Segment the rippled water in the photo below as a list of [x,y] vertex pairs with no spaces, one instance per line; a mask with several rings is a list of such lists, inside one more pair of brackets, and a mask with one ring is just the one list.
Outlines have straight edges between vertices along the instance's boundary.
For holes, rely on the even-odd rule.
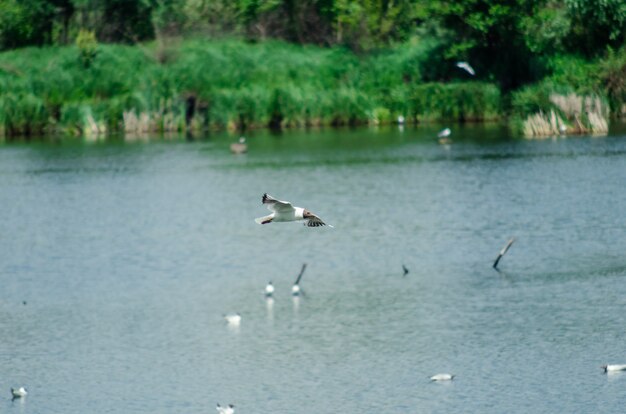
[[[227,145],[237,137],[211,136],[198,140],[89,143],[74,141],[5,144],[0,147],[0,384],[0,413],[213,413],[216,402],[235,404],[237,414],[254,413],[623,412],[626,375],[602,375],[601,364],[626,362],[626,136],[618,131],[610,136],[531,141],[505,138],[506,131],[496,127],[453,127],[454,144],[442,147],[433,138],[437,128],[292,132],[276,135],[260,132],[250,134],[248,155],[231,156]],[[309,209],[336,227],[316,229],[290,223],[259,226],[252,220],[268,213],[259,201],[263,191]],[[307,295],[296,302],[290,295],[291,286],[303,262],[309,264],[301,284]],[[495,272],[490,266],[501,247],[514,235],[516,241]],[[221,314],[239,311],[243,318],[240,328],[227,328]],[[451,384],[430,383],[427,377],[444,371],[458,375]],[[9,388],[24,385],[30,392],[24,401],[11,401]],[[262,290],[269,279],[277,286],[273,305],[265,301]],[[403,278],[402,264],[411,271]]]

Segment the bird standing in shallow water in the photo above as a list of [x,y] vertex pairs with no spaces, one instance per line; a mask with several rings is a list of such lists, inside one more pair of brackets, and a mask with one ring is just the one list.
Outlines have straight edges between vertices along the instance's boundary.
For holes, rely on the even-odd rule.
[[[324,221],[316,215],[305,209],[300,207],[294,207],[290,202],[278,200],[265,193],[262,198],[262,204],[266,205],[269,210],[272,211],[272,214],[254,219],[259,224],[267,224],[273,222],[287,222],[303,220],[305,221],[305,225],[309,227],[317,227],[327,225]],[[330,227],[334,226],[328,225]]]

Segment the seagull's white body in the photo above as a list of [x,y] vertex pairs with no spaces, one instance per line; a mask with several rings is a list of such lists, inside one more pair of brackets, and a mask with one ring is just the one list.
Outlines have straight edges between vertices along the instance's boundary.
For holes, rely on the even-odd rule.
[[451,131],[450,128],[445,128],[436,135],[440,138],[448,137],[451,135]]
[[[272,213],[273,214],[255,219],[258,224],[267,224],[273,222],[287,222],[305,220],[305,225],[309,227],[317,227],[327,225],[319,217],[305,209],[300,207],[294,207],[290,202],[278,200],[265,193],[262,198],[262,204],[265,204]],[[328,225],[330,227],[334,226]]]
[[301,291],[299,286],[298,284],[294,284],[292,287],[292,295],[295,296],[299,296]]
[[273,294],[275,289],[271,281],[266,285],[265,290],[265,296],[268,297],[272,297]]
[[11,392],[14,399],[16,398],[20,398],[25,397],[28,393],[25,387],[21,387],[17,389],[11,388]]
[[430,377],[430,380],[433,381],[449,381],[453,380],[454,376],[455,375],[444,373],[442,374],[437,374]]
[[604,365],[603,367],[606,373],[610,372],[625,371],[626,369],[626,364],[616,364],[610,365]]
[[216,407],[217,412],[220,414],[234,414],[234,405],[230,404],[226,407],[221,407],[219,403],[218,403]]
[[405,123],[405,119],[404,116],[400,115],[397,118],[397,122],[399,125],[403,125]]
[[241,317],[240,314],[236,313],[238,314],[233,314],[225,315],[224,317],[228,324],[232,326],[239,326],[241,321]]
[[457,62],[456,66],[467,71],[470,75],[474,76],[475,74],[475,72],[473,68],[466,62],[462,61],[463,62]]

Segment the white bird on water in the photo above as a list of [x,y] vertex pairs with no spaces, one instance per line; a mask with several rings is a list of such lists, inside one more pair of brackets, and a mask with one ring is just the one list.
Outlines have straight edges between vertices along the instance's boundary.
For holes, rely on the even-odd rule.
[[612,372],[622,371],[626,371],[626,364],[616,364],[610,365],[612,364],[606,364],[608,365],[603,365],[602,368],[603,368],[605,373]]
[[239,326],[241,321],[241,315],[238,313],[234,314],[232,314],[224,315],[224,318],[228,324],[228,325],[233,326]]
[[11,388],[12,398],[15,399],[25,397],[28,393],[26,388],[25,387],[21,387],[17,389],[13,388]]
[[463,61],[456,63],[456,66],[467,71],[470,75],[474,76],[475,74],[475,72],[473,68],[467,62]]
[[450,381],[454,379],[455,375],[444,373],[440,374],[437,374],[430,377],[430,380],[433,381]]
[[451,130],[450,128],[446,128],[442,130],[436,135],[440,138],[442,138],[449,137],[451,134]]
[[[273,214],[255,219],[258,224],[267,224],[273,222],[285,222],[305,220],[305,225],[309,227],[317,227],[327,225],[320,217],[301,207],[294,207],[290,202],[278,200],[265,193],[262,198],[262,204],[265,204],[272,213]],[[333,227],[332,225],[328,225],[329,227]]]
[[269,281],[265,288],[265,296],[269,298],[272,297],[275,289],[271,281]]
[[217,404],[216,409],[219,414],[234,414],[234,406],[233,404],[229,404],[227,407],[222,407],[218,402]]

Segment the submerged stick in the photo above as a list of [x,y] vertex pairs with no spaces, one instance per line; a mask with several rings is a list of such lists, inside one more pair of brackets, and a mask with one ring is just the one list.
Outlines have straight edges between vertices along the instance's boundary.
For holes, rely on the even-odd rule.
[[494,269],[497,269],[498,264],[500,260],[509,249],[515,240],[515,238],[511,238],[507,243],[502,249],[499,254],[494,263],[493,266]]
[[294,284],[295,285],[299,285],[301,278],[302,277],[307,265],[308,264],[304,263],[300,272],[300,273],[297,278]]

